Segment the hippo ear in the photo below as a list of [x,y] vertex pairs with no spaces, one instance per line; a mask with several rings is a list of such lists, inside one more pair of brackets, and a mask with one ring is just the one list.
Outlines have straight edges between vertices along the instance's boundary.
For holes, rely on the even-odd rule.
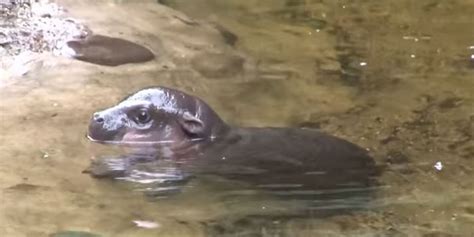
[[188,112],[184,112],[179,120],[179,122],[185,133],[193,137],[199,137],[203,136],[204,130],[204,123],[199,119]]

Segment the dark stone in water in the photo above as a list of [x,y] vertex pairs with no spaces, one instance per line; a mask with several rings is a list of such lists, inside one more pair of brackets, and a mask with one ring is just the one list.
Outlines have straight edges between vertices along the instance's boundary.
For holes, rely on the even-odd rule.
[[137,44],[127,40],[100,35],[91,35],[84,39],[71,41],[67,42],[67,45],[75,51],[74,58],[83,61],[96,64],[110,66],[116,66],[129,63],[139,63],[149,61],[155,58],[155,55],[148,49],[143,46]]
[[403,153],[398,151],[392,151],[394,150],[390,151],[389,151],[386,158],[386,162],[390,164],[405,164],[409,162],[409,158],[404,154]]
[[80,231],[61,231],[50,235],[50,237],[101,237],[101,235],[96,234],[88,232]]
[[218,24],[215,24],[215,27],[219,32],[223,38],[226,43],[232,46],[236,46],[235,45],[238,40],[238,36],[233,33],[224,27]]
[[214,79],[219,78],[226,78],[234,76],[242,72],[244,68],[245,59],[238,55],[227,54],[223,53],[202,53],[191,60],[191,64],[199,73],[205,77]]
[[438,104],[438,107],[442,109],[450,109],[455,108],[462,104],[463,100],[462,98],[454,97],[449,97],[442,101]]
[[37,185],[25,183],[20,183],[15,185],[14,185],[7,188],[7,190],[24,191],[24,192],[33,191],[41,188],[45,188],[46,187]]

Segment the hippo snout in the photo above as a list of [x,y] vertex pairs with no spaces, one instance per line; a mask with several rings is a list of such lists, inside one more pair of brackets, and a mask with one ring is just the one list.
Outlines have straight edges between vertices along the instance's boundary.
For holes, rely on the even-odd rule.
[[98,142],[107,142],[120,141],[121,139],[120,134],[123,134],[123,130],[126,130],[123,122],[115,116],[110,115],[104,111],[94,113],[89,122],[88,137],[90,140]]
[[95,114],[94,112],[92,119],[95,123],[99,123],[100,124],[104,122],[105,120],[103,116],[104,115],[99,114],[101,113],[96,112]]

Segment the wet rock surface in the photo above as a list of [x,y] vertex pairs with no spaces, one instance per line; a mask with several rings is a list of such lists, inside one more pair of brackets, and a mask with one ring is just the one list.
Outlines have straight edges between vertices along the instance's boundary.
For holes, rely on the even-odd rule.
[[42,53],[43,52],[52,52],[59,55],[63,49],[65,43],[68,39],[81,38],[86,36],[89,32],[86,26],[78,23],[73,19],[66,16],[66,10],[57,4],[43,1],[13,1],[9,4],[0,4],[0,20],[1,24],[0,31],[0,46],[6,51],[6,55],[13,56],[28,52]]
[[[113,18],[100,22],[89,21],[87,15],[87,7],[91,5],[85,2],[74,7],[74,11],[67,11],[67,6],[73,2],[65,0],[58,4],[47,1],[19,1],[12,4],[1,4],[0,18],[4,23],[0,29],[0,54],[4,56],[0,61],[2,67],[0,74],[3,78],[25,76],[30,71],[42,68],[46,65],[54,64],[51,56],[65,56],[100,65],[111,66],[116,66],[129,63],[142,63],[154,59],[157,54],[159,58],[155,63],[165,69],[186,70],[198,76],[213,78],[241,78],[244,67],[250,70],[252,63],[243,58],[247,57],[231,48],[235,40],[231,33],[208,23],[196,21],[179,12],[150,1],[138,4],[149,9],[141,18],[149,20],[132,20],[125,18]],[[92,4],[94,8],[106,10],[109,6],[105,1]],[[121,3],[117,11],[140,11],[126,7],[127,3]],[[143,25],[140,31],[133,32],[134,24]],[[102,27],[106,25],[113,26],[104,31]],[[206,63],[208,58],[211,63]]]
[[75,19],[67,17],[65,9],[55,3],[50,3],[47,1],[13,1],[0,4],[0,78],[19,77],[26,75],[29,71],[41,68],[43,65],[43,57],[39,54],[44,53],[50,53],[54,55],[65,55],[65,44],[67,40],[84,37],[90,33],[89,29],[85,25],[78,23]]

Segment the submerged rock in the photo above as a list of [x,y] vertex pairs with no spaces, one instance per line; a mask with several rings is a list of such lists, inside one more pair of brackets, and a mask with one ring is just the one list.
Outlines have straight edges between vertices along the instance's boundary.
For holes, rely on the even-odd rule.
[[96,234],[88,232],[82,231],[61,231],[50,235],[50,237],[101,237],[101,235]]
[[79,60],[96,64],[110,66],[116,66],[129,63],[137,63],[149,61],[155,58],[155,56],[150,50],[145,47],[130,41],[122,39],[100,35],[90,35],[84,39],[76,40],[67,42],[67,45],[75,51],[73,57]]
[[202,75],[208,78],[227,78],[242,72],[244,69],[244,65],[245,59],[240,56],[235,54],[213,53],[204,53],[195,56],[191,61],[191,64],[195,70],[196,70]]

